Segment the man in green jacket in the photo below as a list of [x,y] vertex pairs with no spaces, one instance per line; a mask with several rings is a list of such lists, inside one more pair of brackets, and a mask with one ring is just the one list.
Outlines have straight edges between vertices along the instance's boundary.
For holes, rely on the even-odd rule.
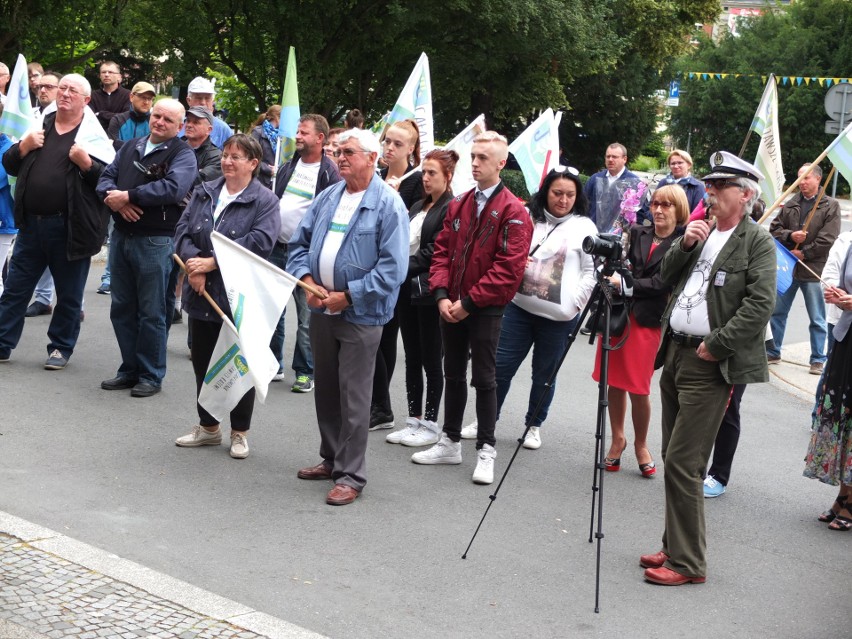
[[701,219],[690,222],[683,237],[674,243],[664,258],[661,274],[665,283],[673,286],[672,296],[662,319],[662,340],[654,366],[663,368],[660,382],[662,409],[662,455],[665,465],[666,515],[661,552],[640,557],[647,581],[668,586],[704,582],[706,577],[703,471],[706,467],[732,385],[769,381],[763,335],[775,305],[777,264],[774,243],[767,230],[748,219],[759,193],[758,182],[764,177],[756,167],[723,150],[711,156],[712,173],[704,177],[712,220]]

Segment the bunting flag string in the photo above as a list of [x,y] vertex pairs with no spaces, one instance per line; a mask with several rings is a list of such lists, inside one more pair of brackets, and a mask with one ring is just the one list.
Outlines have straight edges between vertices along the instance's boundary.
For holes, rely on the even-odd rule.
[[[822,87],[828,88],[836,84],[852,82],[852,78],[846,77],[797,76],[793,75],[785,76],[776,74],[776,77],[780,86],[810,86],[812,82]],[[751,78],[760,77],[763,83],[767,82],[768,74],[762,74],[732,73],[712,72],[690,71],[683,74],[689,79],[698,79],[703,81],[745,77]]]

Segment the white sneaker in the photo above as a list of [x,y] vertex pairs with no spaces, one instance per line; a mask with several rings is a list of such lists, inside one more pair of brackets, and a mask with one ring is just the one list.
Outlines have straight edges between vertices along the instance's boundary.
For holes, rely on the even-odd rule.
[[402,439],[418,430],[422,424],[417,418],[411,417],[406,417],[406,426],[400,429],[390,433],[386,436],[386,442],[393,444],[399,444],[402,440]]
[[446,434],[442,434],[439,442],[427,450],[413,454],[411,459],[414,463],[427,465],[448,464],[461,464],[462,460],[460,442],[452,442]]
[[440,440],[441,434],[441,428],[435,421],[420,420],[420,425],[418,429],[404,437],[400,443],[405,446],[412,447],[416,447],[429,446],[435,444]]
[[247,443],[247,439],[245,433],[241,432],[233,431],[231,433],[231,438],[230,457],[237,459],[244,459],[248,457],[249,453],[249,447]]
[[478,436],[478,421],[474,420],[471,424],[463,427],[461,431],[461,439],[470,439],[475,440]]
[[271,381],[274,382],[282,382],[285,378],[285,372],[283,371],[278,371],[273,377]]
[[472,477],[473,483],[486,485],[493,483],[494,461],[496,457],[496,450],[488,444],[484,444],[482,448],[478,452],[478,461]]
[[181,447],[197,447],[210,445],[217,446],[221,444],[221,428],[213,432],[209,432],[200,425],[193,426],[192,432],[176,439],[175,444]]
[[539,449],[541,446],[540,427],[530,427],[525,438],[523,443],[523,447],[529,449]]

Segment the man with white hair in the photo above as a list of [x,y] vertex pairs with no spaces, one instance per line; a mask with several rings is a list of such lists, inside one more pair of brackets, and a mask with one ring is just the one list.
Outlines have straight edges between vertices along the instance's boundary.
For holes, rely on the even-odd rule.
[[332,480],[336,483],[325,498],[329,505],[344,505],[354,502],[366,484],[366,458],[375,357],[384,325],[392,318],[399,291],[408,268],[408,215],[401,198],[374,171],[381,146],[375,136],[367,130],[353,129],[342,134],[336,155],[342,180],[317,194],[290,240],[287,271],[318,290],[322,295],[306,294],[312,313],[310,331],[316,385],[315,402],[321,440],[319,465],[300,469],[297,477],[307,480]]
[[49,370],[63,370],[73,352],[80,330],[82,298],[92,256],[100,251],[109,217],[94,188],[105,166],[75,142],[91,92],[89,83],[82,75],[70,74],[59,80],[56,99],[57,110],[44,118],[42,129],[29,132],[3,155],[3,165],[9,175],[16,176],[15,222],[19,232],[5,289],[0,300],[0,362],[8,362],[21,336],[27,304],[42,273],[48,268],[54,274],[57,302],[48,330],[48,357],[44,367]]
[[114,378],[102,382],[101,388],[105,390],[131,389],[131,397],[149,397],[159,392],[166,372],[166,345],[168,333],[168,314],[172,312],[173,301],[167,306],[168,291],[173,291],[175,282],[171,279],[174,230],[182,211],[180,205],[193,183],[197,173],[196,158],[191,148],[177,136],[185,117],[185,109],[178,100],[164,99],[154,105],[150,118],[150,134],[127,142],[121,148],[98,182],[98,193],[113,213],[114,226],[109,254],[111,277],[111,305],[110,316],[123,361]]
[[195,107],[201,107],[213,115],[213,130],[210,135],[210,139],[218,148],[222,149],[225,141],[234,134],[233,130],[222,120],[214,115],[214,105],[215,91],[214,84],[209,80],[200,76],[193,79],[188,86],[187,103],[190,108]]
[[0,62],[0,103],[6,104],[5,103],[6,94],[8,85],[11,79],[11,76],[9,68],[6,64]]
[[663,368],[660,380],[662,411],[662,454],[665,465],[665,523],[660,552],[639,557],[647,582],[671,586],[704,582],[707,574],[703,476],[733,385],[769,381],[764,344],[765,328],[775,304],[777,266],[774,241],[767,230],[749,218],[760,191],[757,183],[764,177],[755,166],[723,150],[710,158],[712,172],[703,178],[707,191],[709,209],[714,220],[697,219],[688,224],[684,236],[673,243],[663,259],[661,274],[663,284],[674,287],[662,319],[662,338],[654,366]]

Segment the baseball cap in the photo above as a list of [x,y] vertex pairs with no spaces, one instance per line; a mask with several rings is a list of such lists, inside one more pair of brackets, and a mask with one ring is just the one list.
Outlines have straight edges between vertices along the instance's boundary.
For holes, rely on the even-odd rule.
[[188,92],[195,94],[215,94],[214,84],[209,80],[200,76],[193,79],[188,86]]

